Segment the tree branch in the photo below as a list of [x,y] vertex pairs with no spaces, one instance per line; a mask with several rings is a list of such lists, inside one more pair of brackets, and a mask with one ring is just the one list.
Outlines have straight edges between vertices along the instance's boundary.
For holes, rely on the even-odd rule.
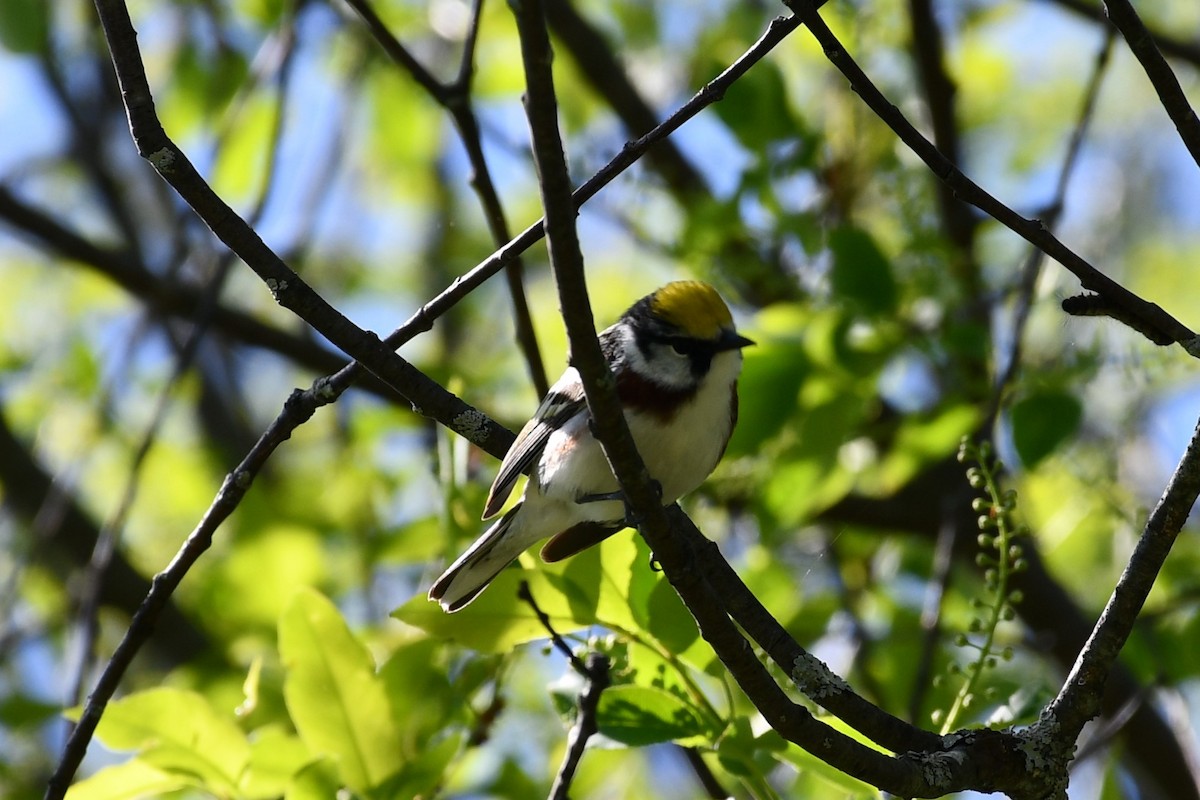
[[[934,14],[932,0],[909,0],[913,57],[916,62],[933,132],[934,143],[955,166],[962,164],[961,143],[956,116],[957,87],[945,69],[943,37]],[[937,191],[943,226],[947,238],[955,250],[950,266],[974,312],[973,317],[986,322],[986,310],[978,303],[982,292],[979,270],[974,258],[974,246],[978,220],[970,207],[957,198],[948,185],[939,182]]]
[[[1187,62],[1195,66],[1200,66],[1200,45],[1174,37],[1160,31],[1147,31],[1160,51],[1170,57]],[[1108,21],[1104,8],[1100,5],[1082,0],[1043,0],[1079,16],[1106,25]]]
[[1065,731],[1076,737],[1085,723],[1100,712],[1100,696],[1095,687],[1103,684],[1111,670],[1180,531],[1200,495],[1200,425],[1198,425],[1162,496],[1150,516],[1129,561],[1093,631],[1075,663],[1067,681],[1048,709]]
[[[558,125],[548,38],[540,0],[516,0],[512,5],[520,37],[527,84],[525,100],[543,205],[552,262],[574,365],[580,374],[592,419],[591,424],[644,536],[669,580],[696,619],[701,632],[773,729],[837,768],[904,797],[934,796],[960,786],[979,785],[969,782],[1014,780],[1020,772],[1014,744],[1006,734],[983,732],[971,738],[974,746],[987,747],[990,759],[945,758],[935,772],[915,756],[889,757],[815,720],[806,709],[793,703],[774,681],[725,612],[716,593],[696,567],[693,550],[673,526],[661,504],[629,432],[615,392],[615,382],[597,342],[570,200],[570,183]],[[806,664],[789,664],[788,670],[798,682],[807,673]],[[985,780],[976,771],[986,762],[989,774]],[[820,693],[841,691],[840,687],[819,686]],[[683,514],[672,508],[673,518]]]
[[894,105],[889,102],[849,54],[821,18],[811,0],[786,0],[823,48],[830,62],[845,75],[854,90],[872,110],[961,199],[977,207],[1055,259],[1078,278],[1084,287],[1101,295],[1110,308],[1119,309],[1125,319],[1137,320],[1140,333],[1153,332],[1151,339],[1157,343],[1180,343],[1192,355],[1200,356],[1200,342],[1193,331],[1155,304],[1147,302],[1099,271],[1051,234],[1041,222],[1024,218],[969,179],[912,125]]
[[569,736],[567,751],[554,781],[549,795],[552,800],[567,800],[571,784],[589,739],[598,731],[598,708],[601,695],[611,683],[611,663],[608,657],[599,652],[589,652],[585,659],[580,659],[553,627],[549,617],[538,605],[531,592],[527,582],[522,581],[518,590],[518,597],[530,606],[547,632],[553,644],[566,658],[572,669],[584,679],[584,685],[577,697],[578,716]]
[[[474,47],[482,7],[481,0],[475,0],[469,35],[464,45],[458,76],[453,83],[443,84],[426,71],[389,30],[366,0],[346,0],[362,16],[374,38],[397,65],[401,66],[451,117],[458,131],[473,173],[470,182],[475,189],[484,211],[484,215],[495,245],[500,246],[511,239],[511,231],[483,151],[480,128],[470,101]],[[515,255],[504,264],[510,296],[512,300],[517,343],[525,359],[529,374],[539,398],[547,393],[549,386],[529,309],[524,286],[524,266],[521,258]]]
[[1190,105],[1176,77],[1136,12],[1128,0],[1104,0],[1106,12],[1113,25],[1121,32],[1132,52],[1141,64],[1160,99],[1160,103],[1174,124],[1182,141],[1196,163],[1200,167],[1200,120]]

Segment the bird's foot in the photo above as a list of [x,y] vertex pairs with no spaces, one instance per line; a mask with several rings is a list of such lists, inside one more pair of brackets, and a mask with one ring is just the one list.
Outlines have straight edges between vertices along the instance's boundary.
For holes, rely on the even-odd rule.
[[[624,524],[628,527],[638,528],[638,518],[624,492],[618,489],[612,492],[585,494],[576,499],[576,503],[585,503],[609,501],[620,501],[624,507]],[[651,478],[651,485],[660,503],[662,498],[662,484],[658,481]]]

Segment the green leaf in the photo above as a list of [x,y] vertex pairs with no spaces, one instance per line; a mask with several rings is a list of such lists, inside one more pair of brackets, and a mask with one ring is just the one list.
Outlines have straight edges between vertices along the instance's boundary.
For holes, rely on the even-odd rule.
[[444,643],[435,639],[421,638],[397,648],[380,670],[380,676],[384,683],[406,756],[414,756],[425,747],[433,734],[463,713],[461,696],[453,690],[447,676],[447,667],[440,655],[445,648]]
[[[730,88],[721,102],[714,105],[715,111],[746,148],[756,153],[763,151],[769,144],[786,139],[795,139],[804,133],[801,121],[792,113],[785,83],[779,68],[769,62],[762,62]],[[719,72],[724,66],[715,68],[714,73]]]
[[651,553],[641,536],[634,536],[630,564],[631,568],[628,586],[628,606],[638,626],[648,632],[671,653],[677,655],[686,651],[689,646],[699,638],[699,631],[694,619],[664,575],[650,568]]
[[629,630],[640,626],[630,611],[629,588],[636,570],[649,563],[637,564],[636,534],[619,532],[602,543],[560,563],[544,564],[532,553],[523,557],[533,568],[510,568],[503,570],[480,597],[456,614],[447,614],[420,594],[392,612],[393,616],[436,637],[456,641],[483,652],[504,652],[521,643],[547,638],[546,630],[529,605],[517,597],[520,581],[527,580],[535,600],[560,634],[598,623]]
[[250,761],[241,785],[243,798],[270,798],[282,796],[292,784],[295,778],[311,759],[308,748],[298,737],[278,726],[258,730],[252,735]]
[[832,288],[838,296],[856,305],[869,315],[883,315],[893,313],[897,305],[898,290],[889,262],[868,233],[856,227],[840,227],[831,232],[829,244],[833,255],[831,278]]
[[1077,431],[1082,418],[1082,405],[1072,394],[1060,391],[1044,391],[1030,395],[1016,403],[1011,410],[1011,419],[1014,444],[1023,464],[1031,469]]
[[422,743],[423,747],[416,757],[406,762],[403,769],[371,795],[379,800],[391,800],[395,798],[415,798],[433,796],[438,786],[443,783],[446,770],[462,750],[462,736],[449,736],[433,744],[427,740]]
[[804,347],[800,342],[776,341],[764,341],[760,339],[757,345],[746,350],[743,372],[739,380],[739,409],[738,422],[726,452],[733,456],[753,453],[783,427],[798,410],[798,394],[808,368]]
[[167,773],[181,776],[218,794],[232,794],[250,758],[250,747],[245,736],[230,718],[219,715],[202,695],[189,691],[162,687],[133,694],[110,704],[97,727],[96,736],[108,746],[117,750],[138,750],[142,761]]
[[10,728],[20,728],[28,726],[36,726],[48,721],[60,713],[61,707],[57,705],[42,702],[24,693],[17,692],[0,699],[0,724]]
[[293,597],[279,623],[279,650],[287,672],[283,687],[287,706],[300,737],[313,753],[331,756],[337,761],[341,777],[349,787],[363,794],[387,780],[401,766],[399,737],[392,720],[383,682],[376,674],[374,661],[366,647],[353,635],[333,604],[315,590],[302,590]]
[[305,765],[294,777],[284,796],[285,800],[325,800],[339,796],[343,788],[339,779],[337,764],[333,758],[323,757]]
[[54,4],[43,0],[4,0],[0,5],[0,44],[6,49],[18,54],[31,54],[43,52],[48,44],[48,33],[50,25],[50,10]]
[[705,737],[708,732],[701,713],[676,695],[657,688],[633,685],[622,685],[608,688],[601,696],[598,707],[597,721],[600,733],[611,739],[630,746],[643,746],[662,742],[683,740],[695,737]]
[[137,800],[148,797],[156,797],[194,785],[192,781],[180,775],[159,769],[140,760],[134,759],[125,763],[104,768],[95,774],[71,786],[66,793],[66,800]]
[[880,796],[876,788],[833,767],[794,744],[790,744],[781,752],[781,760],[792,765],[802,772],[817,777],[824,783],[834,788],[839,792],[838,796],[853,800],[869,800]]

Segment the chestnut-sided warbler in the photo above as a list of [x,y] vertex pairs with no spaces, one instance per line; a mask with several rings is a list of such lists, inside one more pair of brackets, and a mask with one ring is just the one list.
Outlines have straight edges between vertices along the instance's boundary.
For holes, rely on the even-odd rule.
[[[729,309],[713,287],[697,280],[670,283],[638,301],[598,337],[601,348],[615,377],[618,396],[636,446],[651,475],[661,488],[662,503],[669,504],[696,487],[710,474],[724,453],[737,417],[736,381],[743,363],[740,349],[753,343],[735,330]],[[499,512],[522,472],[531,473],[520,502],[494,523],[440,576],[428,593],[449,613],[465,607],[510,563],[532,544],[549,537],[540,554],[547,563],[564,559],[602,541],[625,526],[625,508],[616,479],[590,428],[590,418],[579,373],[570,366],[553,386],[505,456],[486,502],[484,520]]]

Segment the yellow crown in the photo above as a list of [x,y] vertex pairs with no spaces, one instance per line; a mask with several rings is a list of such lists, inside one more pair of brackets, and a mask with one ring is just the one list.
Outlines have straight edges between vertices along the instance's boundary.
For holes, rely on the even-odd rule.
[[656,316],[690,336],[703,339],[716,339],[723,328],[731,328],[733,321],[730,311],[716,290],[709,284],[699,281],[678,281],[667,284],[654,293],[651,299],[651,310]]

